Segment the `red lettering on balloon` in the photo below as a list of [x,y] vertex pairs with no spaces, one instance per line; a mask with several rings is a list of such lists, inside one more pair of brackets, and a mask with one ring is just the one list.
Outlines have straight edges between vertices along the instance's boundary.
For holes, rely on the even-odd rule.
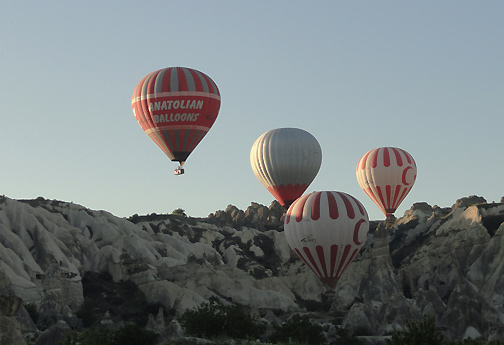
[[357,245],[359,246],[363,243],[361,242],[359,242],[359,233],[360,227],[363,223],[367,222],[363,219],[360,219],[356,224],[354,228],[353,238],[353,242]]
[[408,170],[413,168],[410,166],[409,166],[405,168],[402,173],[402,183],[405,185],[409,185],[408,181],[406,179]]

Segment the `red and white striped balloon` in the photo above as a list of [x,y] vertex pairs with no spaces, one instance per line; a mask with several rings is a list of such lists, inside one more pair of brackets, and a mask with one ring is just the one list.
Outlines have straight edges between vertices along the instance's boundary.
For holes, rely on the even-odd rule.
[[284,220],[284,228],[286,239],[289,245],[319,278],[323,282],[333,289],[343,273],[356,256],[366,240],[369,228],[369,221],[367,212],[362,204],[354,197],[346,193],[333,191],[323,191],[310,193],[299,198],[289,207]]
[[144,77],[135,87],[132,98],[132,107],[136,119],[145,132],[172,161],[177,161],[183,164],[191,153],[211,128],[216,119],[220,109],[221,99],[217,86],[211,78],[199,71],[190,68],[180,67],[170,67],[153,72]]
[[392,147],[382,147],[368,151],[359,161],[357,165],[356,172],[357,179],[360,186],[376,205],[380,208],[387,218],[390,218],[410,191],[416,179],[417,171],[416,163],[411,155],[403,149]]

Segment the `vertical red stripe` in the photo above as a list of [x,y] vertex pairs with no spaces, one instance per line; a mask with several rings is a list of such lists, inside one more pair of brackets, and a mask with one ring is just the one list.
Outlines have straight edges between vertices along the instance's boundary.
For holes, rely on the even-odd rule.
[[335,277],[339,277],[341,275],[343,268],[348,256],[348,254],[352,246],[351,244],[346,244],[348,245],[345,245],[343,253],[341,259],[340,258],[338,269],[336,273]]
[[199,77],[197,72],[191,69],[189,69],[190,72],[193,78],[195,86],[195,91],[197,91],[202,92],[203,90],[202,82],[201,81],[200,77]]
[[389,167],[390,165],[390,158],[389,151],[387,147],[383,148],[384,155],[383,157],[384,161],[384,165],[385,167]]
[[167,68],[164,73],[161,83],[161,92],[169,92],[171,89],[170,83],[171,81],[171,72],[172,68]]
[[328,275],[325,258],[324,252],[324,248],[322,246],[318,245],[316,248],[316,250],[320,264],[321,264],[323,272],[324,272],[324,277],[328,277]]
[[298,200],[297,207],[295,208],[296,212],[295,217],[297,222],[299,222],[301,221],[303,217],[303,213],[305,205],[310,194],[309,194],[299,199]]
[[387,203],[385,207],[386,208],[390,208],[391,204],[391,190],[392,186],[391,185],[387,185],[385,186],[386,190]]
[[219,91],[216,86],[214,82],[206,75],[203,72],[202,74],[207,83],[209,91],[207,92],[212,93],[218,95],[220,95]]
[[371,152],[372,168],[376,168],[378,163],[378,153],[380,149],[376,149]]
[[182,68],[175,68],[177,69],[178,81],[178,90],[181,91],[187,91],[188,89],[188,85],[186,77],[184,72]]
[[397,148],[392,148],[393,151],[395,155],[397,164],[398,166],[402,166],[403,165],[403,161],[401,156]]
[[337,219],[339,216],[338,208],[336,200],[334,195],[332,192],[328,192],[327,195],[329,210],[329,215],[331,219]]
[[394,197],[393,201],[392,206],[397,207],[398,204],[397,203],[399,193],[401,189],[401,185],[397,185],[395,190]]
[[311,205],[311,216],[312,220],[318,220],[320,217],[320,206],[321,192],[316,192],[314,196],[313,197]]
[[402,193],[399,199],[398,200],[396,205],[393,206],[396,208],[397,208],[397,207],[403,200],[406,196],[408,194],[409,190],[408,188],[405,188]]
[[357,171],[359,169],[359,165],[360,163],[360,169],[363,170],[365,169],[367,165],[367,161],[368,157],[372,151],[373,150],[369,151],[362,157],[357,167]]
[[151,77],[148,82],[147,85],[147,87],[144,93],[142,94],[146,95],[153,94],[154,92],[154,88],[157,78],[158,80],[159,75],[162,70],[158,70],[158,71],[152,73]]
[[367,195],[381,208],[380,203],[376,196],[373,192],[370,186],[366,188],[368,189],[364,190]]
[[331,247],[331,261],[330,272],[330,276],[333,277],[334,275],[334,274],[336,263],[338,252],[338,245],[334,244]]
[[405,151],[401,149],[401,150],[406,157],[408,163],[411,164],[412,162],[412,157]]
[[349,195],[354,201],[358,207],[359,211],[361,215],[365,215],[365,211],[363,207],[359,201],[354,197],[350,195]]
[[340,197],[343,201],[345,205],[347,211],[347,215],[350,219],[354,219],[355,217],[355,212],[353,207],[350,201],[347,196],[343,193],[339,192],[337,192]]
[[386,208],[385,205],[384,197],[380,187],[378,186],[376,186],[376,191],[377,189],[378,196],[381,201],[381,206],[382,210]]
[[[173,151],[178,151],[180,150],[179,146],[179,142],[176,141],[176,139],[175,130],[168,130],[163,133],[164,140],[167,144],[170,148],[170,146],[167,141],[171,142],[172,148],[173,146]],[[166,134],[167,132],[167,136]]]
[[319,277],[322,277],[322,275],[319,268],[314,259],[309,248],[307,247],[303,247],[303,250],[306,255],[308,259],[311,263],[313,268],[311,269],[313,270],[317,273]]
[[299,250],[300,249],[295,248],[295,251],[299,258],[300,257],[306,265],[316,273],[314,269],[312,267],[308,261],[304,256]]
[[340,275],[343,274],[343,273],[348,267],[351,262],[352,262],[356,255],[359,251],[359,249],[355,249],[352,254],[348,261],[347,262],[344,267],[341,271]]

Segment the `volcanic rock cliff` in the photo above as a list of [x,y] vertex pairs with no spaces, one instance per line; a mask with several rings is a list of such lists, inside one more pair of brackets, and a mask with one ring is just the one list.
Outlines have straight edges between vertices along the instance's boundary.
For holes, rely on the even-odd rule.
[[[188,308],[192,308],[213,297],[227,303],[238,303],[249,306],[255,314],[273,327],[287,315],[298,312],[313,312],[319,317],[338,318],[345,329],[365,329],[370,334],[381,335],[396,328],[401,328],[407,320],[420,320],[423,315],[432,315],[447,338],[460,339],[466,337],[490,339],[504,339],[504,224],[504,203],[488,203],[481,197],[472,196],[458,200],[451,208],[442,208],[424,203],[416,203],[391,225],[372,221],[367,241],[360,254],[349,267],[333,292],[329,292],[305,265],[293,255],[285,240],[283,229],[283,208],[275,201],[268,207],[254,203],[244,212],[231,205],[204,218],[192,218],[179,215],[135,215],[127,219],[117,217],[105,211],[95,211],[76,204],[41,198],[33,200],[15,200],[0,196],[0,287],[2,298],[9,301],[0,313],[0,318],[17,322],[8,335],[2,328],[2,337],[19,337],[18,331],[36,332],[41,322],[34,325],[26,310],[29,306],[55,325],[58,320],[65,320],[69,325],[86,300],[82,281],[88,276],[107,273],[112,283],[131,282],[144,293],[148,303],[162,307],[164,311],[172,313],[174,320]],[[176,322],[165,325],[161,314],[155,318],[151,315],[149,323],[177,337],[183,334]]]

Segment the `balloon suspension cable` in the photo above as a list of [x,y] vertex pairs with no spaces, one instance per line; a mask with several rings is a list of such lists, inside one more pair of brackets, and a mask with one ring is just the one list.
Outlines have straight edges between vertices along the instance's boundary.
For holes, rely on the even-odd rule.
[[388,228],[392,227],[396,220],[396,217],[392,214],[387,214],[387,216],[385,222],[386,227]]

